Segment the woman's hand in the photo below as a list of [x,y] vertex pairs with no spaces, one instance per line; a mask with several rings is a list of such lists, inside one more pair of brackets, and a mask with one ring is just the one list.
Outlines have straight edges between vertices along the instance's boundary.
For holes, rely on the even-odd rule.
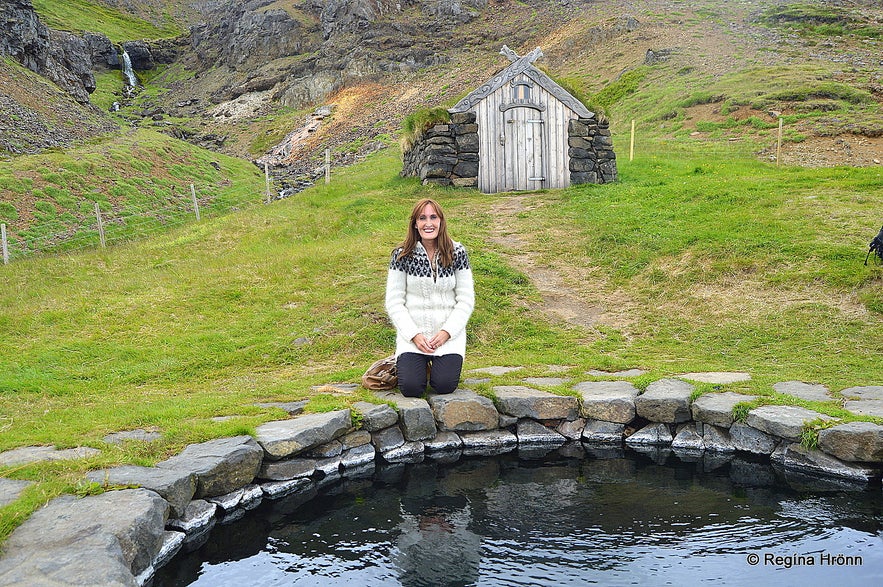
[[431,354],[450,339],[450,334],[444,330],[442,330],[428,339],[421,333],[419,333],[412,338],[412,341],[421,352],[427,354]]

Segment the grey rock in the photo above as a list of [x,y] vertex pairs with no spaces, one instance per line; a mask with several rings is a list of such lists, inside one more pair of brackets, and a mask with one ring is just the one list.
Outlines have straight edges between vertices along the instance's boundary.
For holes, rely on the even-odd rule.
[[883,400],[873,400],[846,401],[844,405],[845,409],[857,415],[871,416],[883,418]]
[[393,449],[381,454],[382,458],[389,463],[393,463],[418,462],[422,460],[425,450],[423,442],[417,441],[408,441],[403,444]]
[[273,407],[281,409],[293,416],[297,416],[303,413],[304,409],[309,402],[309,400],[302,400],[294,402],[268,402],[255,404],[260,407]]
[[265,482],[261,484],[261,488],[265,496],[270,499],[277,499],[298,493],[304,493],[310,491],[315,491],[316,483],[308,478],[302,477],[295,479]]
[[343,451],[343,444],[337,440],[332,440],[332,441],[316,447],[302,453],[305,456],[309,458],[328,458],[340,456]]
[[374,404],[366,402],[357,402],[353,406],[362,416],[362,428],[369,432],[374,432],[397,424],[399,418],[398,414],[392,407],[387,404]]
[[754,400],[754,396],[745,395],[731,392],[723,393],[706,393],[695,400],[691,406],[692,417],[696,421],[727,428],[733,424],[733,410],[736,404]]
[[825,452],[843,461],[856,462],[878,462],[883,461],[883,426],[869,422],[849,422],[819,431],[819,448]]
[[747,420],[749,426],[771,435],[794,441],[799,440],[804,423],[818,419],[829,421],[835,419],[805,408],[793,406],[767,405],[750,410]]
[[171,517],[178,517],[183,515],[184,510],[193,498],[197,487],[196,475],[190,472],[181,470],[127,465],[123,466],[89,472],[86,478],[95,483],[121,486],[134,485],[156,492],[168,502],[171,509]]
[[646,374],[645,370],[633,368],[633,369],[622,370],[613,372],[598,370],[590,370],[586,372],[589,375],[599,377],[633,378]]
[[270,459],[281,459],[296,455],[302,452],[329,442],[350,431],[352,425],[350,409],[346,409],[333,412],[303,415],[293,419],[269,422],[258,427],[256,431],[257,440]]
[[363,466],[374,462],[376,457],[376,448],[370,443],[351,448],[342,454],[340,459],[341,465],[344,469],[350,469]]
[[370,432],[363,430],[358,430],[345,435],[340,441],[344,451],[370,444],[372,439]]
[[33,483],[32,481],[8,479],[0,477],[0,508],[17,500],[23,491]]
[[274,481],[284,481],[299,478],[310,477],[314,476],[316,469],[316,460],[307,458],[297,457],[298,458],[287,459],[279,461],[264,461],[257,475],[257,478]]
[[518,422],[516,432],[517,440],[520,448],[524,445],[536,444],[560,446],[568,440],[557,432],[531,419],[523,419]]
[[573,387],[582,395],[582,407],[581,412],[584,417],[591,419],[627,424],[635,418],[635,398],[641,393],[633,384],[623,381],[601,381],[597,382],[582,382]]
[[527,377],[522,380],[525,384],[532,386],[538,386],[540,387],[545,386],[550,387],[563,385],[567,383],[569,379],[557,377]]
[[154,442],[162,437],[161,433],[154,431],[148,431],[141,429],[135,429],[137,430],[123,431],[106,435],[103,439],[107,444],[120,444],[127,441]]
[[177,518],[169,519],[167,523],[167,527],[172,529],[181,531],[190,536],[204,533],[211,529],[215,524],[217,520],[216,516],[218,508],[216,504],[210,503],[204,500],[193,500],[185,509],[184,514]]
[[395,426],[376,432],[372,433],[372,442],[378,452],[382,454],[388,452],[401,446],[405,443],[405,438],[400,428]]
[[661,379],[650,384],[645,392],[635,399],[636,414],[652,422],[671,423],[679,423],[689,421],[691,417],[690,404],[690,398],[695,386],[686,382],[675,379]]
[[575,397],[557,395],[523,386],[498,386],[493,388],[496,398],[496,403],[501,413],[520,418],[530,418],[536,420],[575,420],[579,414],[579,400]]
[[774,390],[778,393],[788,395],[809,401],[830,401],[832,398],[826,386],[819,384],[811,384],[798,381],[789,381],[787,382],[780,382],[773,385]]
[[707,424],[702,427],[702,435],[706,451],[718,453],[734,453],[736,449],[727,429]]
[[833,477],[847,480],[851,482],[866,484],[873,480],[880,472],[879,468],[866,467],[844,462],[821,451],[808,449],[796,443],[791,443],[785,450],[783,465],[786,470],[794,470],[804,474],[809,473],[815,475]]
[[480,432],[464,433],[460,435],[463,443],[463,455],[468,456],[489,456],[506,453],[514,450],[517,446],[518,441],[516,435],[506,430],[493,430]]
[[238,509],[248,510],[253,509],[259,505],[263,498],[263,492],[259,484],[250,484],[246,486],[224,495],[209,498],[205,501],[216,504],[226,515]]
[[694,424],[689,424],[682,427],[677,433],[672,441],[671,446],[672,450],[676,452],[699,453],[705,450],[703,437],[698,434]]
[[196,499],[226,494],[252,482],[260,469],[264,452],[251,436],[236,436],[238,437],[223,438],[188,446],[179,454],[157,464],[158,468],[172,469],[194,473],[197,478]]
[[376,394],[380,399],[394,402],[399,410],[399,422],[405,439],[409,441],[421,441],[431,439],[438,432],[433,412],[427,401],[421,398],[409,398],[396,393],[381,392]]
[[429,402],[440,431],[469,432],[496,429],[499,424],[499,415],[492,401],[488,398],[470,391],[458,390],[453,393],[445,395],[437,395],[430,398]]
[[471,373],[477,373],[490,375],[495,376],[501,376],[509,373],[515,371],[519,370],[523,367],[490,366],[492,367],[479,368],[473,369],[468,372]]
[[186,538],[186,534],[182,532],[170,530],[166,530],[163,534],[163,540],[161,548],[154,558],[153,565],[154,569],[159,569],[169,563],[182,548]]
[[638,446],[666,446],[671,444],[673,440],[672,436],[667,424],[663,423],[651,423],[625,439],[626,444],[633,447]]
[[751,381],[751,377],[749,373],[743,372],[693,372],[682,374],[676,377],[693,381],[722,385],[741,382]]
[[883,386],[879,385],[874,386],[864,386],[852,387],[842,390],[841,393],[844,398],[855,400],[883,400]]
[[4,555],[0,560],[0,576],[6,584],[37,585],[43,584],[120,585],[135,585],[134,577],[148,569],[162,546],[168,505],[158,494],[144,489],[127,489],[79,499],[68,495],[57,498],[35,512],[12,533],[4,545]]
[[32,446],[28,447],[21,447],[0,453],[0,466],[10,466],[49,461],[76,460],[100,454],[100,450],[89,447],[78,447],[67,449],[58,449],[54,446]]
[[453,432],[441,431],[433,439],[424,441],[424,448],[427,453],[454,452],[462,449],[462,441],[459,435]]
[[519,418],[505,414],[499,414],[498,425],[499,428],[509,428],[514,427],[517,423]]
[[762,455],[771,455],[781,441],[778,437],[772,436],[741,422],[734,422],[729,430],[731,440],[735,449],[739,451]]
[[555,430],[564,437],[570,440],[574,440],[579,441],[582,437],[583,431],[586,425],[587,420],[583,418],[578,418],[575,420],[569,421],[565,421],[558,425]]
[[592,444],[621,444],[624,437],[625,425],[621,423],[597,420],[589,420],[583,429],[581,438],[584,442]]

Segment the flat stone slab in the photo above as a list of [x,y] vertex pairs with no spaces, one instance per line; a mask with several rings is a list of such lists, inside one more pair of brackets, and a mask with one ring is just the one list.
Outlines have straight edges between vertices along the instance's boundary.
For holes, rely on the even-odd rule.
[[575,385],[573,389],[582,395],[582,404],[581,408],[582,416],[595,420],[625,424],[631,422],[636,415],[635,406],[635,398],[641,393],[633,384],[625,381],[599,381],[595,382],[582,382]]
[[284,410],[292,416],[296,416],[301,414],[306,406],[309,402],[309,400],[299,400],[301,401],[289,402],[267,402],[254,404],[260,407],[272,407]]
[[854,400],[879,400],[883,401],[883,385],[879,386],[864,386],[852,387],[842,390],[841,393],[844,398]]
[[388,391],[374,394],[381,400],[393,402],[398,409],[399,421],[405,439],[412,442],[428,440],[434,437],[438,430],[433,412],[426,399],[407,397],[395,392]]
[[109,444],[119,444],[128,441],[152,442],[158,440],[163,436],[159,431],[149,431],[140,429],[116,432],[107,435],[102,439]]
[[819,431],[819,448],[825,452],[841,460],[851,462],[878,462],[883,461],[883,426],[869,422],[849,422]]
[[861,400],[857,401],[846,401],[843,407],[854,414],[861,415],[879,417],[883,417],[883,400]]
[[563,385],[567,383],[569,379],[557,377],[528,377],[521,380],[526,384],[532,386],[547,387]]
[[346,433],[352,426],[351,411],[347,409],[327,413],[309,414],[286,420],[272,421],[259,426],[256,431],[257,442],[271,459],[281,459],[296,455],[312,448],[325,444]]
[[180,517],[192,499],[197,489],[197,480],[195,475],[191,472],[172,469],[126,465],[107,469],[92,471],[87,474],[87,478],[94,483],[125,486],[130,485],[138,486],[154,491],[164,498],[170,504],[172,517]]
[[439,431],[465,432],[471,432],[496,429],[499,424],[499,415],[492,400],[470,391],[458,390],[450,394],[432,396],[429,400]]
[[661,379],[650,384],[644,393],[635,398],[635,408],[638,415],[652,422],[673,423],[680,423],[689,421],[692,415],[690,407],[690,399],[695,386],[684,381],[676,379]]
[[691,409],[693,420],[721,427],[728,428],[733,424],[733,409],[737,404],[754,400],[754,396],[730,392],[722,393],[705,393],[692,403]]
[[100,454],[100,450],[89,447],[78,447],[67,449],[59,449],[54,446],[32,446],[28,447],[21,447],[0,453],[0,466],[7,466],[29,464],[37,462],[69,460],[76,460]]
[[500,412],[518,418],[530,418],[536,420],[575,420],[579,414],[579,401],[576,397],[558,395],[524,386],[498,386],[493,388],[497,400],[496,403]]
[[598,377],[634,378],[645,374],[648,372],[642,369],[632,368],[634,369],[622,370],[613,372],[593,369],[586,372],[587,375]]
[[723,385],[740,382],[746,382],[751,380],[751,375],[746,372],[692,372],[678,375],[676,377],[681,379],[685,379],[698,382]]
[[259,470],[265,453],[251,436],[242,436],[223,438],[188,446],[179,454],[157,464],[158,468],[174,469],[195,474],[197,479],[197,488],[194,498],[204,498],[227,494],[252,482]]
[[818,419],[829,421],[836,419],[805,408],[794,406],[768,405],[756,408],[750,411],[747,420],[748,425],[765,433],[794,441],[799,441],[804,423]]
[[520,366],[516,367],[498,366],[490,366],[492,367],[479,368],[473,369],[468,372],[471,373],[485,374],[495,376],[501,376],[509,373],[515,371],[522,369]]
[[827,387],[820,384],[813,384],[796,381],[789,381],[787,382],[780,382],[773,385],[774,390],[778,393],[788,395],[809,401],[830,401],[833,399]]
[[156,493],[143,489],[127,489],[83,498],[67,495],[55,499],[36,511],[12,533],[4,545],[4,554],[0,561],[0,584],[12,585],[136,585],[135,577],[147,569],[162,548],[169,505]]
[[0,478],[0,508],[16,501],[24,490],[29,486],[33,484],[33,482],[24,480],[16,480],[5,478]]

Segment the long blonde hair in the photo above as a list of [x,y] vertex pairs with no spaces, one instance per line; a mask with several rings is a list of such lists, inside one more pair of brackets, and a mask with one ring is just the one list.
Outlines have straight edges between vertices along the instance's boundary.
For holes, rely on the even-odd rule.
[[401,250],[397,259],[401,259],[412,254],[417,243],[421,241],[416,225],[418,219],[426,205],[431,205],[439,217],[439,230],[436,239],[438,250],[440,254],[440,261],[443,266],[452,266],[454,245],[447,232],[447,225],[443,211],[437,202],[429,198],[425,198],[418,201],[413,208],[410,216],[408,234],[400,246]]

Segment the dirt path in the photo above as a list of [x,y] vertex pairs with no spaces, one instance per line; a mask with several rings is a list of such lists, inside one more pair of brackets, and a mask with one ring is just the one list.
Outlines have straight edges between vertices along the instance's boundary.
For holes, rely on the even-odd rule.
[[598,326],[622,327],[621,320],[616,319],[605,306],[587,299],[586,295],[568,283],[561,271],[540,261],[537,253],[532,250],[529,242],[519,231],[518,213],[530,209],[530,194],[519,194],[502,198],[494,207],[495,214],[499,216],[491,227],[489,240],[501,247],[501,252],[512,267],[527,275],[541,296],[541,303],[533,309],[540,310],[553,320],[584,328],[589,335],[599,336]]

